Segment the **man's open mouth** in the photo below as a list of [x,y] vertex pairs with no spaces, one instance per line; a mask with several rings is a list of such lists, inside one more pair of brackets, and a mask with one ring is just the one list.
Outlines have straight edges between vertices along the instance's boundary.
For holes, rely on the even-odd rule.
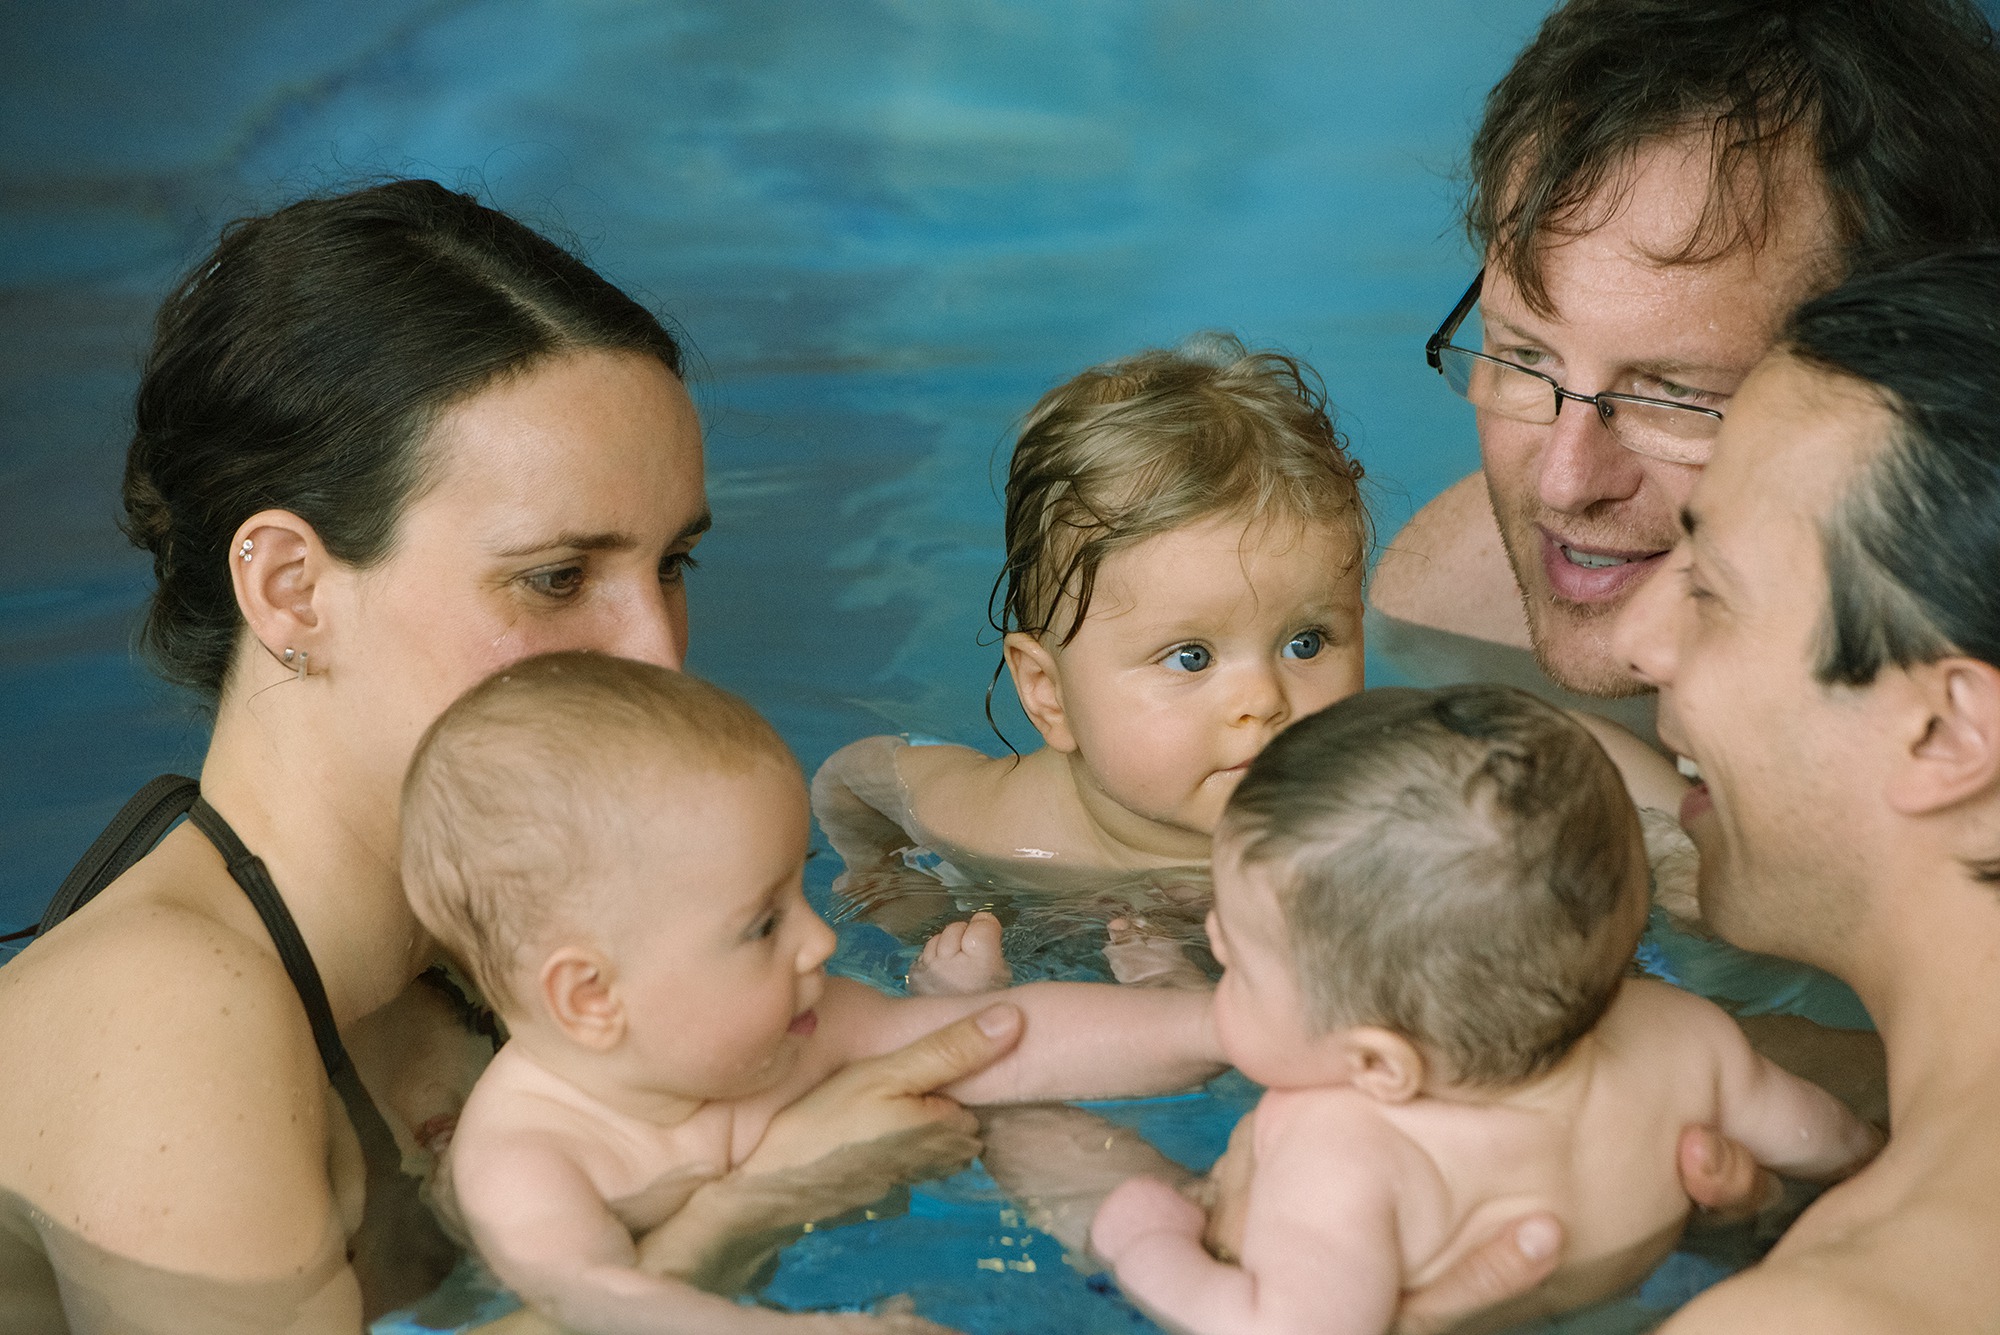
[[1543,566],[1552,593],[1560,600],[1578,603],[1605,602],[1620,598],[1630,587],[1642,580],[1666,554],[1666,549],[1654,551],[1625,551],[1587,547],[1563,540],[1547,530],[1541,529]]

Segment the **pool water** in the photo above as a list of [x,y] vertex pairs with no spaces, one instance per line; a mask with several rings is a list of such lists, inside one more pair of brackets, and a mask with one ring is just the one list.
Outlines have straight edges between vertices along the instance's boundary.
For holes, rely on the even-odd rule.
[[[1469,413],[1422,363],[1421,341],[1462,289],[1474,262],[1453,221],[1457,166],[1483,96],[1546,10],[1542,0],[1267,0],[1229,7],[1176,0],[698,0],[278,0],[150,6],[23,0],[0,9],[0,369],[0,929],[30,921],[97,829],[144,778],[198,765],[205,727],[190,702],[152,680],[127,647],[150,571],[114,529],[123,432],[152,309],[227,218],[388,173],[432,174],[567,234],[609,273],[682,322],[697,352],[717,526],[692,577],[693,669],[746,694],[774,719],[809,768],[858,735],[910,731],[993,749],[980,700],[997,658],[982,612],[1000,554],[995,459],[1013,423],[1045,388],[1088,364],[1213,327],[1286,348],[1317,364],[1367,472],[1382,533],[1476,463]],[[976,1332],[1145,1330],[1137,1314],[1026,1228],[976,1170],[912,1192],[904,1209],[811,1233],[785,1253],[762,1296],[785,1305],[850,1304],[907,1290],[926,1314]],[[1255,1092],[1232,1078],[1199,1095],[1109,1108],[1201,1168]],[[1606,1333],[1638,1328],[1742,1256],[1736,1241],[1672,1261],[1638,1301],[1567,1325]],[[836,968],[885,981],[908,962],[872,927],[846,924]],[[1018,744],[1032,734],[1004,697],[1000,722]],[[835,865],[823,857],[810,871],[822,907]],[[454,1293],[458,1316],[481,1299],[475,1276]]]

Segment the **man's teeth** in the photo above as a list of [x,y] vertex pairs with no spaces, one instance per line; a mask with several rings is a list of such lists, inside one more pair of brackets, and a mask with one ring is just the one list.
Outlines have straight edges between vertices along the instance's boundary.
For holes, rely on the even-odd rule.
[[1564,545],[1561,550],[1571,563],[1586,568],[1607,568],[1631,563],[1632,558],[1626,558],[1582,552]]
[[1684,777],[1695,783],[1703,782],[1701,772],[1697,763],[1688,757],[1677,755],[1675,763],[1677,771]]

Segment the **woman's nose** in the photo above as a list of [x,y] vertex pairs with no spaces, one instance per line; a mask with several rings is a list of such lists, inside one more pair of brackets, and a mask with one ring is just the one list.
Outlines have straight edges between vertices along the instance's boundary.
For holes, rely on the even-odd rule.
[[687,615],[685,590],[677,587],[645,591],[635,596],[617,625],[607,651],[617,656],[656,664],[677,670],[683,666],[687,643]]

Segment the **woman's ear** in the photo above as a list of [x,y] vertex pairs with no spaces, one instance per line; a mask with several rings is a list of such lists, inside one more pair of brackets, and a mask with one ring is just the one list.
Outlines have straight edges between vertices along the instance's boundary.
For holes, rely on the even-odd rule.
[[1350,1084],[1362,1092],[1384,1103],[1402,1103],[1414,1098],[1423,1088],[1426,1075],[1426,1063],[1423,1054],[1409,1039],[1391,1030],[1372,1026],[1358,1026],[1348,1030],[1341,1036]]
[[1904,815],[1923,815],[1943,810],[1980,795],[2000,792],[2000,667],[1960,655],[1906,670],[1910,698],[1908,744],[1889,783],[1888,799],[1893,808]]
[[614,971],[610,961],[594,950],[578,945],[565,945],[552,952],[543,964],[537,979],[550,1018],[561,1033],[581,1046],[601,1052],[615,1048],[625,1035],[626,1019],[623,1007],[612,986]]
[[236,601],[252,635],[276,662],[294,671],[323,671],[328,667],[320,606],[321,584],[332,562],[311,525],[288,510],[265,510],[249,518],[237,530],[228,555]]
[[1024,712],[1050,748],[1065,753],[1076,751],[1075,738],[1068,725],[1063,700],[1059,665],[1055,653],[1038,638],[1022,632],[1011,632],[1002,639],[1003,656]]

